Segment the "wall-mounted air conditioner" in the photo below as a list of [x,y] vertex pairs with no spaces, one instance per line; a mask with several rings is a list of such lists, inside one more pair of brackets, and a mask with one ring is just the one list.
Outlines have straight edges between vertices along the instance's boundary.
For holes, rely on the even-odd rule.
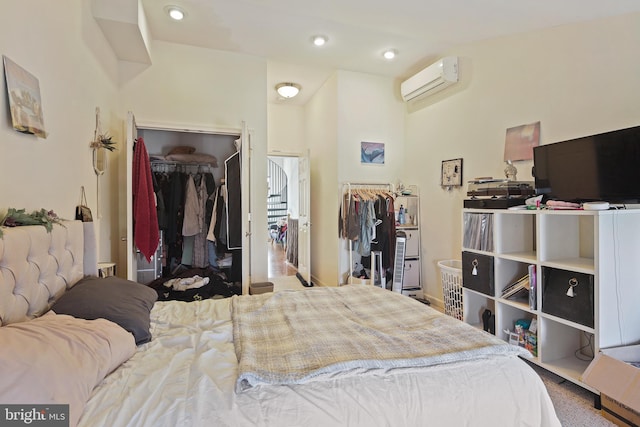
[[445,57],[427,67],[405,81],[401,83],[401,95],[405,101],[409,101],[420,96],[425,97],[441,90],[457,82],[458,82],[458,57]]

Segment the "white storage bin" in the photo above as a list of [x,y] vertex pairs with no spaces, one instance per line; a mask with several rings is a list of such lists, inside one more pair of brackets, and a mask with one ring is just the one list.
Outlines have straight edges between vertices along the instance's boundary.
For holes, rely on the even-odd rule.
[[445,311],[446,314],[461,320],[463,319],[462,283],[462,264],[460,260],[445,260],[438,262],[441,274]]

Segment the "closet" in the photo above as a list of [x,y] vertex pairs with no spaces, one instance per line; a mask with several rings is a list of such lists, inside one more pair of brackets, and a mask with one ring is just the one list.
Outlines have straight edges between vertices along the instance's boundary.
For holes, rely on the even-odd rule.
[[181,268],[214,268],[224,272],[229,282],[239,284],[244,282],[248,271],[243,259],[248,247],[243,236],[248,225],[241,222],[246,217],[243,210],[243,184],[248,187],[248,180],[242,167],[243,131],[233,132],[197,131],[136,125],[131,115],[130,139],[142,141],[148,154],[157,208],[159,235],[158,248],[149,260],[135,246],[131,209],[127,209],[128,222],[127,241],[132,254],[127,263],[128,278],[145,284],[162,277],[168,277]]

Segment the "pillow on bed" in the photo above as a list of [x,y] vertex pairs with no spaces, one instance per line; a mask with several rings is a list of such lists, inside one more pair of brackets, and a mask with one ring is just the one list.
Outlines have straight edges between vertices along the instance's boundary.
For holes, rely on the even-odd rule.
[[49,312],[42,317],[23,322],[14,323],[0,328],[0,403],[7,404],[69,404],[69,426],[75,426],[94,387],[100,383],[107,375],[132,356],[137,351],[132,335],[111,321],[101,319],[90,321]]
[[90,320],[101,318],[114,322],[133,334],[137,345],[150,341],[151,337],[150,328],[150,311],[157,298],[157,291],[138,283],[113,276],[101,278],[91,276],[82,279],[62,296],[51,308],[56,314],[67,314],[79,318]]

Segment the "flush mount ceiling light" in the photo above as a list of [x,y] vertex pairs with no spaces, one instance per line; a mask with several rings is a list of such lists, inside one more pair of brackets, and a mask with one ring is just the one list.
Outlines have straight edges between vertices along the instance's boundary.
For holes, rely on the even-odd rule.
[[186,14],[180,7],[174,6],[166,6],[165,9],[166,13],[174,20],[180,21],[181,20],[186,16]]
[[300,92],[301,86],[297,84],[293,83],[278,83],[275,88],[279,95],[284,98],[293,98]]
[[390,60],[394,59],[397,54],[397,51],[394,49],[388,49],[383,53],[383,57],[388,60]]
[[325,45],[328,40],[329,39],[325,36],[321,35],[317,35],[312,38],[312,40],[314,45],[319,47]]

